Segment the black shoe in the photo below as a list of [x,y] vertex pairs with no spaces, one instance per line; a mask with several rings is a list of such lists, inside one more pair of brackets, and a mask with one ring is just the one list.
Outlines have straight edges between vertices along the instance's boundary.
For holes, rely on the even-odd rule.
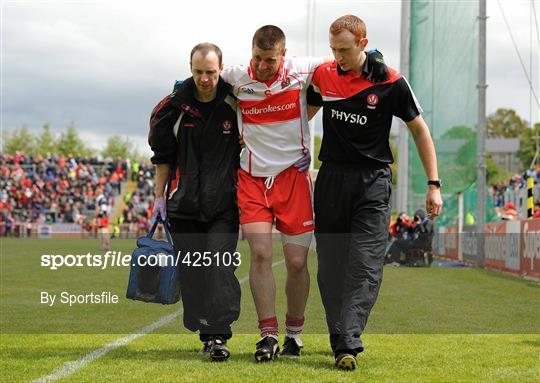
[[259,341],[256,345],[257,348],[255,354],[255,358],[256,362],[261,362],[272,361],[279,356],[279,347],[278,340],[271,336],[266,336]]
[[301,341],[294,338],[293,338],[286,336],[284,341],[283,348],[282,353],[281,351],[281,356],[286,357],[297,357],[301,355],[301,350],[303,347],[303,345]]
[[209,353],[212,361],[225,361],[230,358],[231,354],[226,344],[227,342],[220,337],[216,337],[213,341],[212,346]]
[[354,355],[347,353],[340,353],[335,359],[335,364],[339,369],[348,370],[355,370],[357,367],[357,363],[356,358]]
[[211,338],[210,338],[203,342],[203,346],[201,350],[199,350],[199,354],[201,355],[205,355],[205,356],[210,354],[211,349],[213,345],[214,340]]

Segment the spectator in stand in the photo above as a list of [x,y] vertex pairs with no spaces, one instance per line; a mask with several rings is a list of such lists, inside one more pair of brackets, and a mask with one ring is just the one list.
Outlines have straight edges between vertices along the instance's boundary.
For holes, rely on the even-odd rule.
[[136,181],[139,173],[139,163],[135,162],[132,164],[132,168],[131,179],[132,181]]
[[32,226],[31,220],[30,218],[26,218],[24,224],[24,228],[26,231],[26,237],[30,238],[31,237],[33,225]]
[[14,220],[11,212],[7,212],[4,214],[2,214],[2,219],[4,223],[4,235],[7,236],[11,237],[13,234],[12,229],[14,225]]
[[515,220],[517,217],[517,211],[515,210],[515,206],[513,202],[507,202],[504,207],[501,213],[502,215],[502,219],[505,220]]
[[153,195],[154,189],[154,169],[148,165],[142,164],[137,164],[138,173],[136,175],[137,188],[130,194],[125,197],[126,207],[123,212],[123,223],[131,225],[130,226],[129,232],[138,235],[145,232],[149,229],[149,218],[153,209],[153,205],[154,199]]
[[533,218],[540,218],[540,199],[537,199],[534,206],[534,211]]
[[465,225],[470,226],[474,225],[476,224],[476,220],[475,217],[471,211],[468,211],[465,216],[465,220],[464,221]]
[[[503,182],[499,182],[498,184],[493,184],[489,189],[489,193],[492,198],[493,204],[497,217],[504,220],[515,219],[518,217],[515,207],[511,208],[507,206],[509,202],[513,205],[508,199],[513,200],[516,193],[520,193],[522,189],[527,187],[526,182],[527,178],[532,177],[537,188],[540,181],[540,164],[537,164],[534,169],[528,169],[521,175],[516,173],[507,183]],[[505,204],[506,200],[508,203]]]
[[109,223],[109,219],[107,213],[103,211],[101,211],[98,215],[98,220],[97,218],[98,225],[99,231],[98,229],[100,239],[101,241],[101,250],[105,251],[109,250],[109,233],[108,229]]

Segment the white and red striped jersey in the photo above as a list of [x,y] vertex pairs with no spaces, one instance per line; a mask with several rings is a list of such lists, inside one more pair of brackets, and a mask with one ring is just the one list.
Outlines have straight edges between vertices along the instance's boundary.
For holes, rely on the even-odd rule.
[[234,94],[238,99],[238,105],[237,110],[239,129],[245,143],[246,147],[241,153],[240,166],[251,175],[264,177],[275,176],[292,165],[302,157],[304,148],[309,148],[310,138],[307,114],[307,106],[306,93],[315,68],[324,62],[324,58],[295,58],[284,58],[275,77],[267,82],[261,82],[257,80],[250,66],[234,66],[226,68],[222,73],[223,79],[232,85]]

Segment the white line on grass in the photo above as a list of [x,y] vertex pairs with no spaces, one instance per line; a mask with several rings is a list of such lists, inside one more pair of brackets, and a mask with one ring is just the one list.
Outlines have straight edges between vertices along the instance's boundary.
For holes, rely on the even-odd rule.
[[[180,309],[140,329],[134,333],[108,344],[92,352],[77,360],[65,362],[62,366],[49,375],[43,376],[33,381],[33,383],[44,383],[52,382],[70,375],[81,369],[89,363],[120,347],[124,346],[141,336],[146,335],[163,326],[169,323],[179,316],[183,314],[183,309]],[[274,267],[284,263],[284,259],[273,263],[271,267]],[[241,285],[248,279],[248,275],[238,280]]]

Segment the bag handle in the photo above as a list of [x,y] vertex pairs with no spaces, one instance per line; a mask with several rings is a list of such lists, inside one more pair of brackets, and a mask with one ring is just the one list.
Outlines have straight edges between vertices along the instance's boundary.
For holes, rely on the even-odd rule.
[[154,222],[147,235],[148,238],[152,238],[159,223],[162,223],[166,236],[168,242],[172,245],[173,243],[171,235],[168,228],[168,221],[167,219],[163,220],[160,214],[158,213]]

